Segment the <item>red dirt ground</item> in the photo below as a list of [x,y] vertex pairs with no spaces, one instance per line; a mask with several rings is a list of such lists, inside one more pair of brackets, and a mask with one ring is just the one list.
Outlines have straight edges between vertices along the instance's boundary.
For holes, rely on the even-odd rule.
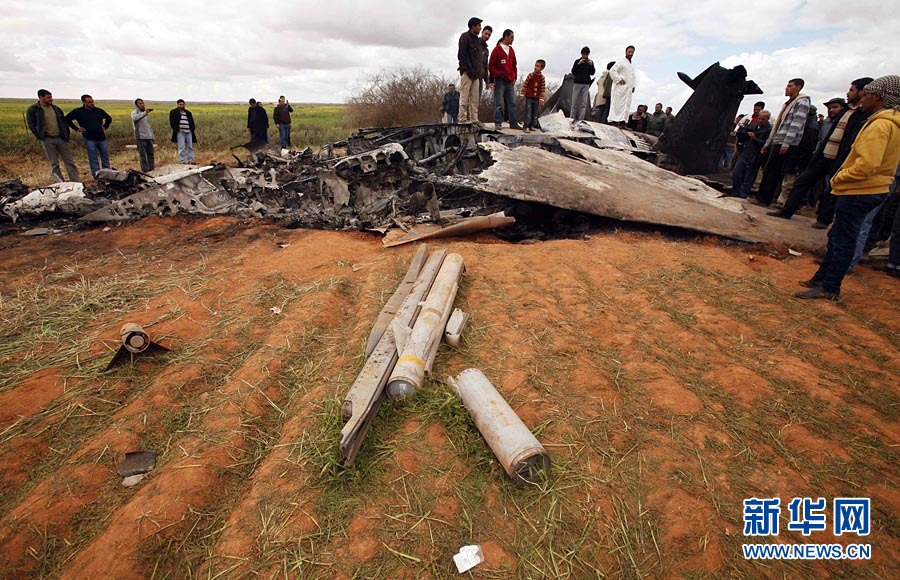
[[[456,576],[451,557],[463,545],[480,543],[487,560],[472,572],[473,577],[794,577],[823,576],[896,577],[900,555],[898,472],[900,365],[900,303],[897,282],[862,265],[846,281],[842,303],[797,301],[791,294],[816,270],[811,256],[777,259],[752,246],[729,246],[716,239],[677,239],[641,232],[596,232],[587,239],[510,245],[487,235],[438,243],[465,258],[467,271],[456,305],[473,315],[460,350],[442,346],[434,371],[440,378],[473,366],[483,369],[547,448],[555,465],[544,488],[512,487],[461,408],[441,384],[432,384],[407,403],[385,405],[353,471],[336,467],[340,401],[360,368],[368,329],[403,275],[414,246],[385,250],[378,239],[365,234],[281,229],[270,224],[232,219],[148,218],[104,231],[100,228],[40,238],[0,235],[0,308],[3,314],[0,372],[16,379],[0,386],[0,577],[124,578],[253,575],[321,578]],[[872,533],[868,536],[788,533],[785,507],[778,542],[871,543],[870,562],[748,562],[742,558],[742,506],[745,497],[827,497],[843,497],[872,497]],[[137,322],[174,353],[103,374],[123,322]],[[127,450],[152,449],[160,453],[157,467],[137,487],[123,488],[115,470]]]

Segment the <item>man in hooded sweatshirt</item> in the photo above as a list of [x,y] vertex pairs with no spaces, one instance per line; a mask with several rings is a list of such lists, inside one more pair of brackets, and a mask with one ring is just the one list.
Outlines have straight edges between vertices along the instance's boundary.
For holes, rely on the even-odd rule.
[[826,255],[819,269],[811,279],[800,283],[810,290],[796,293],[797,297],[809,299],[837,299],[840,295],[841,283],[852,263],[861,227],[868,213],[882,204],[888,195],[900,160],[900,75],[890,75],[876,79],[865,86],[859,105],[870,115],[858,135],[846,160],[831,180],[832,193],[836,198],[834,223],[830,231]]

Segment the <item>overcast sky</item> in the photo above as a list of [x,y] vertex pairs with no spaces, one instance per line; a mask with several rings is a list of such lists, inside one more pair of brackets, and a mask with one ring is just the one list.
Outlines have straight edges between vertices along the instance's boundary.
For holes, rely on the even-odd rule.
[[[149,100],[244,101],[251,97],[268,102],[285,93],[292,102],[343,102],[377,69],[422,65],[448,78],[455,76],[457,40],[470,16],[478,16],[494,27],[496,39],[504,27],[513,29],[520,74],[528,74],[536,58],[546,59],[548,80],[558,83],[587,44],[598,66],[621,57],[627,44],[637,45],[634,63],[639,74],[634,104],[662,102],[678,110],[691,92],[675,75],[679,70],[694,76],[717,60],[727,67],[742,63],[765,92],[768,108],[777,111],[787,79],[797,76],[807,79],[806,91],[818,105],[829,98],[844,95],[851,79],[900,73],[900,13],[894,0],[752,0],[735,4],[716,0],[645,0],[632,5],[606,0],[563,3],[529,1],[400,1],[386,2],[337,0],[276,2],[163,0],[144,2],[89,0],[0,0],[3,16],[0,20],[0,97],[34,97],[37,88],[49,88],[56,98],[76,98],[87,91],[97,100],[145,98]],[[758,97],[747,97],[740,110],[747,111]]]

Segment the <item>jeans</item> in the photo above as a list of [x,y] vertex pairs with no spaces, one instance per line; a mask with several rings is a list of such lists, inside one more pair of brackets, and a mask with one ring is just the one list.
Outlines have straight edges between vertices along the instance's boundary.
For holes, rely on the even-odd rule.
[[571,119],[578,121],[584,120],[590,108],[589,103],[589,94],[590,84],[585,84],[573,83],[572,107],[571,114]]
[[876,216],[882,207],[887,201],[887,196],[885,200],[866,215],[861,226],[853,258],[850,267],[853,268],[860,260],[865,251],[865,247],[868,240],[871,229]]
[[[110,168],[107,143],[106,140],[95,141],[95,140],[84,139],[92,177],[96,178],[96,174],[100,167],[100,162],[102,162],[102,167],[108,169]],[[98,161],[98,153],[100,158]]]
[[450,124],[457,124],[458,120],[458,115],[448,112],[446,113],[447,119],[447,123]]
[[186,133],[178,131],[177,135],[177,139],[179,162],[183,164],[188,163],[193,163],[194,161],[193,142],[191,133]]
[[494,92],[494,119],[495,125],[501,125],[503,121],[503,111],[501,108],[501,102],[504,104],[509,118],[509,124],[511,128],[517,125],[515,113],[515,101],[514,84],[502,77],[498,77],[495,81]]
[[533,98],[526,98],[525,113],[525,117],[524,122],[525,128],[536,128],[538,125],[539,103],[539,99]]
[[137,139],[137,147],[139,155],[141,170],[146,173],[155,169],[155,163],[153,141],[152,139]]
[[731,170],[731,165],[734,154],[734,148],[730,146],[726,145],[726,147],[723,151],[721,160],[722,168],[726,170]]
[[60,182],[64,181],[60,170],[59,159],[62,158],[67,170],[69,181],[73,182],[77,182],[79,176],[69,144],[69,142],[59,137],[46,137],[41,141],[51,167],[51,175],[55,182]]
[[887,197],[888,193],[865,195],[838,195],[835,206],[835,220],[829,232],[827,250],[823,263],[811,280],[819,282],[826,291],[839,294],[842,280],[850,269],[863,223],[867,214],[881,205]]
[[741,155],[736,162],[732,175],[732,192],[735,197],[747,198],[758,173],[757,160],[749,161],[746,156]]
[[289,148],[291,144],[290,139],[291,124],[282,124],[278,125],[279,129],[279,135],[281,147],[285,149]]

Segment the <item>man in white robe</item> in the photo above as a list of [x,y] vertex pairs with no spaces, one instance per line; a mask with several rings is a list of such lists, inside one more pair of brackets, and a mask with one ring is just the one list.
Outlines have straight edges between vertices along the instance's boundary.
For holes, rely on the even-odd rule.
[[635,50],[634,46],[628,46],[625,53],[626,59],[617,61],[609,71],[610,76],[613,82],[612,87],[610,110],[608,118],[609,123],[623,126],[629,114],[633,94],[635,90],[635,72],[631,61]]

